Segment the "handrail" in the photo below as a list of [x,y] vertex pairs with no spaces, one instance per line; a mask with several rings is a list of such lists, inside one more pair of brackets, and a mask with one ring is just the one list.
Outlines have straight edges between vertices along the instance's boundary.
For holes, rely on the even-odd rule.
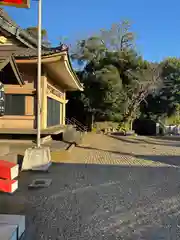
[[83,127],[80,126],[76,123],[74,123],[76,122],[70,119],[66,118],[66,122],[69,124],[73,125],[74,126],[75,125],[78,130],[83,132],[84,131],[85,131]]
[[84,127],[84,125],[76,119],[73,117],[72,116],[71,120]]
[[66,118],[65,119],[65,120],[67,123],[68,124],[74,125],[74,124],[70,119]]
[[80,127],[84,129],[86,131],[87,131],[87,127],[83,125],[83,124],[73,117],[70,119],[76,123],[76,124],[80,125]]
[[84,125],[80,124],[74,120],[72,120],[76,126],[83,130],[83,131],[87,131],[86,127]]

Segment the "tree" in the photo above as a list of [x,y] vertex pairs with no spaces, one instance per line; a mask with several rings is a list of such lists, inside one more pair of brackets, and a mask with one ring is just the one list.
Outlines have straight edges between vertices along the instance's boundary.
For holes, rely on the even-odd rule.
[[92,112],[97,120],[101,119],[108,120],[116,120],[120,122],[131,121],[138,116],[141,102],[145,100],[148,94],[156,87],[159,77],[155,66],[143,60],[143,58],[137,54],[134,45],[134,35],[130,30],[130,24],[126,21],[124,21],[119,24],[113,25],[111,29],[107,30],[101,30],[100,34],[96,36],[91,36],[90,38],[78,41],[76,48],[71,57],[78,62],[82,68],[79,74],[80,79],[84,84],[86,90],[82,93],[75,93],[76,97],[87,112]]
[[[102,118],[112,118],[120,103],[120,93],[122,89],[122,81],[120,72],[118,67],[120,63],[124,64],[124,60],[121,56],[122,49],[125,49],[125,45],[129,50],[131,45],[132,39],[132,35],[127,33],[128,29],[127,22],[123,22],[118,25],[113,25],[112,29],[108,30],[109,31],[102,30],[98,36],[93,36],[87,39],[79,41],[73,54],[72,53],[72,58],[80,63],[78,64],[84,65],[83,69],[81,73],[81,80],[85,86],[85,90],[80,97],[86,111],[89,111]],[[122,32],[122,35],[115,36],[114,32]],[[122,27],[124,30],[120,31]],[[121,43],[117,44],[119,40]],[[117,52],[118,49],[121,52]],[[127,31],[125,32],[125,28]]]
[[127,122],[125,121],[132,122],[139,114],[140,116],[140,107],[143,101],[146,105],[147,103],[146,99],[150,94],[153,95],[154,93],[155,95],[162,83],[161,76],[161,69],[159,65],[147,63],[148,62],[143,62],[147,65],[143,67],[145,68],[141,68],[133,73],[130,72],[131,75],[133,80],[131,82],[127,87],[126,93],[125,110],[124,108],[125,113],[122,122]]
[[161,73],[162,85],[161,85],[157,94],[153,95],[152,94],[148,96],[146,100],[148,104],[142,106],[141,110],[143,114],[147,117],[155,119],[159,119],[164,120],[170,117],[177,115],[179,116],[180,102],[180,60],[176,58],[167,58],[162,62],[160,63],[161,69]]

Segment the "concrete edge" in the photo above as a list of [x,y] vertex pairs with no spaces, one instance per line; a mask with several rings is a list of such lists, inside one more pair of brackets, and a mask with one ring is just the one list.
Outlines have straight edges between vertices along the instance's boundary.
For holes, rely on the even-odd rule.
[[72,150],[76,145],[75,143],[71,143],[66,149],[67,152],[71,152]]
[[52,137],[53,136],[49,135],[45,137],[42,137],[41,140],[41,144],[44,144],[48,142],[52,141]]

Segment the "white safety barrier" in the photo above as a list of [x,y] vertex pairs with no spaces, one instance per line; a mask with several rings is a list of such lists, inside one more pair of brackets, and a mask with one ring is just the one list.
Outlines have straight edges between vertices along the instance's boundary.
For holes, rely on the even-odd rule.
[[[21,215],[16,215],[0,214],[0,236],[0,240],[13,239],[20,239],[25,231],[25,216]],[[5,238],[6,235],[6,237],[10,236],[12,238]],[[4,238],[1,237],[2,235]]]
[[48,147],[43,147],[41,148],[30,148],[26,149],[23,161],[22,167],[22,171],[25,170],[34,170],[43,171],[47,171],[49,167],[51,164],[51,159],[50,148]]

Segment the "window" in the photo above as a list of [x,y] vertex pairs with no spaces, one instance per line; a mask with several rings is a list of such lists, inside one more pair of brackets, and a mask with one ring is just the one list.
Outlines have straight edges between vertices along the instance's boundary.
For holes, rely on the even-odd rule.
[[18,115],[20,116],[25,115],[25,95],[11,94],[5,94],[5,115]]
[[53,99],[48,97],[47,100],[47,125],[48,127],[53,126],[59,125],[60,123],[60,102],[57,101]]

